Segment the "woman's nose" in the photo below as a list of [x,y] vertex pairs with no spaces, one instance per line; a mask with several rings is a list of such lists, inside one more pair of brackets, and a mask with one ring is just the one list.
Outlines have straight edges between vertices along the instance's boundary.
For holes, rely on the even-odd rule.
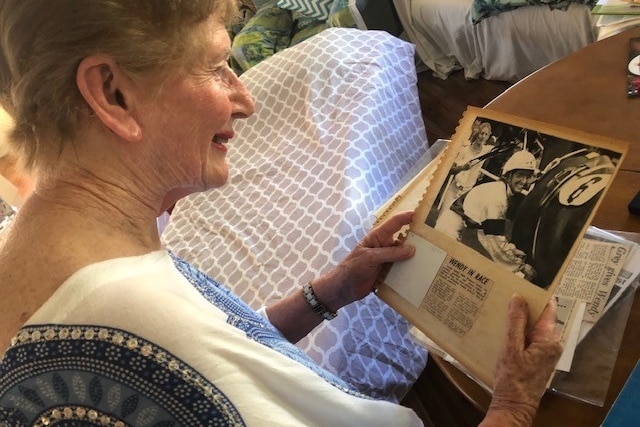
[[234,105],[234,110],[233,115],[238,118],[246,118],[252,115],[255,110],[255,105],[253,100],[247,89],[241,80],[234,74],[232,101]]

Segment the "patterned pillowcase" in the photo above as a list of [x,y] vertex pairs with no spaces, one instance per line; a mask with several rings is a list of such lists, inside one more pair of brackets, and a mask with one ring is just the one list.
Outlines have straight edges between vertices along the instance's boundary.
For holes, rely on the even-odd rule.
[[334,0],[278,0],[277,5],[281,8],[302,13],[304,16],[324,21],[329,17],[331,6]]
[[586,4],[590,7],[595,6],[597,0],[474,0],[471,9],[471,18],[473,23],[476,24],[487,17],[515,9],[522,6],[531,5],[547,5],[553,9],[557,9],[566,10],[570,3]]
[[16,212],[10,204],[6,202],[0,197],[0,234],[7,229],[9,224],[14,218]]
[[[402,177],[429,152],[417,92],[413,45],[382,32],[329,28],[298,45],[286,49],[248,70],[241,78],[256,101],[256,112],[251,118],[234,122],[234,149],[229,151],[227,161],[234,165],[229,185],[216,191],[195,194],[179,202],[162,237],[167,247],[228,287],[254,308],[263,307],[281,295],[290,293],[297,283],[317,276],[334,266],[357,244],[371,224],[371,213],[401,186]],[[318,363],[369,396],[397,402],[403,398],[426,364],[427,351],[414,341],[407,321],[373,294],[363,300],[343,308],[337,318],[318,327],[297,345]]]

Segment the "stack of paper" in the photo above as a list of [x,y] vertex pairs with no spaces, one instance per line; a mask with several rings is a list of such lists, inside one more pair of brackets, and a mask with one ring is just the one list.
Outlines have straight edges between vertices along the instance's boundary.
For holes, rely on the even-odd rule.
[[562,331],[564,351],[556,369],[566,372],[570,371],[576,345],[586,336],[605,312],[612,308],[619,299],[634,282],[640,273],[640,245],[594,227],[590,227],[581,242],[555,293],[558,300],[558,325]]
[[[640,245],[594,227],[590,227],[581,241],[580,245],[556,292],[558,308],[557,328],[560,332],[564,351],[556,367],[557,371],[570,372],[576,347],[587,335],[604,313],[613,308],[615,304],[626,291],[633,291],[640,273]],[[441,358],[455,365],[488,391],[488,387],[476,378],[454,359],[416,328],[412,328],[411,332],[415,339]]]
[[[634,291],[640,275],[640,244],[612,233],[590,226],[580,241],[578,249],[574,254],[554,294],[558,304],[558,315],[557,326],[560,333],[564,351],[556,367],[558,372],[570,372],[574,358],[576,347],[588,334],[603,315],[615,306],[622,296]],[[408,183],[375,212],[376,223],[382,222],[392,215],[405,210],[414,209],[419,203],[436,170],[440,165],[442,156],[446,151],[448,140],[438,140],[431,155],[432,160],[425,165],[421,164],[422,169],[417,172],[412,170],[413,179],[407,179]],[[417,328],[413,327],[411,332],[415,339],[430,350],[434,354],[455,365],[487,390],[491,389],[476,377],[467,369]]]
[[592,10],[592,14],[597,16],[596,25],[598,32],[598,41],[619,33],[627,29],[640,25],[640,2],[629,0],[600,0]]

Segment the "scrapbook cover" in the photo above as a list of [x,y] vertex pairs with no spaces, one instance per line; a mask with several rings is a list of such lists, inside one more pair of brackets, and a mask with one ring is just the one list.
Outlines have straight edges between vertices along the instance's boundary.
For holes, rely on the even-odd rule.
[[553,294],[568,263],[626,153],[626,143],[488,110],[468,107],[436,170],[423,186],[423,195],[411,225],[402,239],[417,248],[411,260],[394,264],[380,276],[378,295],[466,368],[476,379],[491,388],[494,365],[505,334],[507,305],[514,293],[522,295],[529,304],[531,325],[536,320]]

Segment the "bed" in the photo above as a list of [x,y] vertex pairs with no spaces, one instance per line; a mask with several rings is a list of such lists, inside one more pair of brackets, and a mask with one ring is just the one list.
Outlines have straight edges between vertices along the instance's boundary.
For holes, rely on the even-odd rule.
[[[413,45],[381,31],[331,28],[297,45],[279,52],[246,71],[241,78],[256,100],[256,112],[251,118],[235,122],[236,137],[229,143],[228,161],[231,166],[229,182],[225,187],[187,197],[176,204],[163,234],[164,244],[179,256],[189,261],[231,289],[253,307],[258,309],[290,292],[338,263],[366,233],[374,221],[373,212],[407,181],[409,172],[431,160],[417,92]],[[413,339],[408,322],[372,294],[361,301],[341,309],[338,318],[323,324],[299,344],[316,362],[345,379],[369,396],[395,401],[402,399],[427,364],[427,351]]]
[[475,0],[393,0],[395,7],[408,39],[415,44],[417,54],[424,65],[440,78],[447,78],[452,71],[462,69],[467,79],[481,78],[515,82],[540,68],[577,50],[596,40],[597,34],[595,22],[590,13],[590,6],[578,2],[569,4],[567,10],[552,9],[547,5],[530,5],[484,17],[476,25],[472,23],[472,7]]

